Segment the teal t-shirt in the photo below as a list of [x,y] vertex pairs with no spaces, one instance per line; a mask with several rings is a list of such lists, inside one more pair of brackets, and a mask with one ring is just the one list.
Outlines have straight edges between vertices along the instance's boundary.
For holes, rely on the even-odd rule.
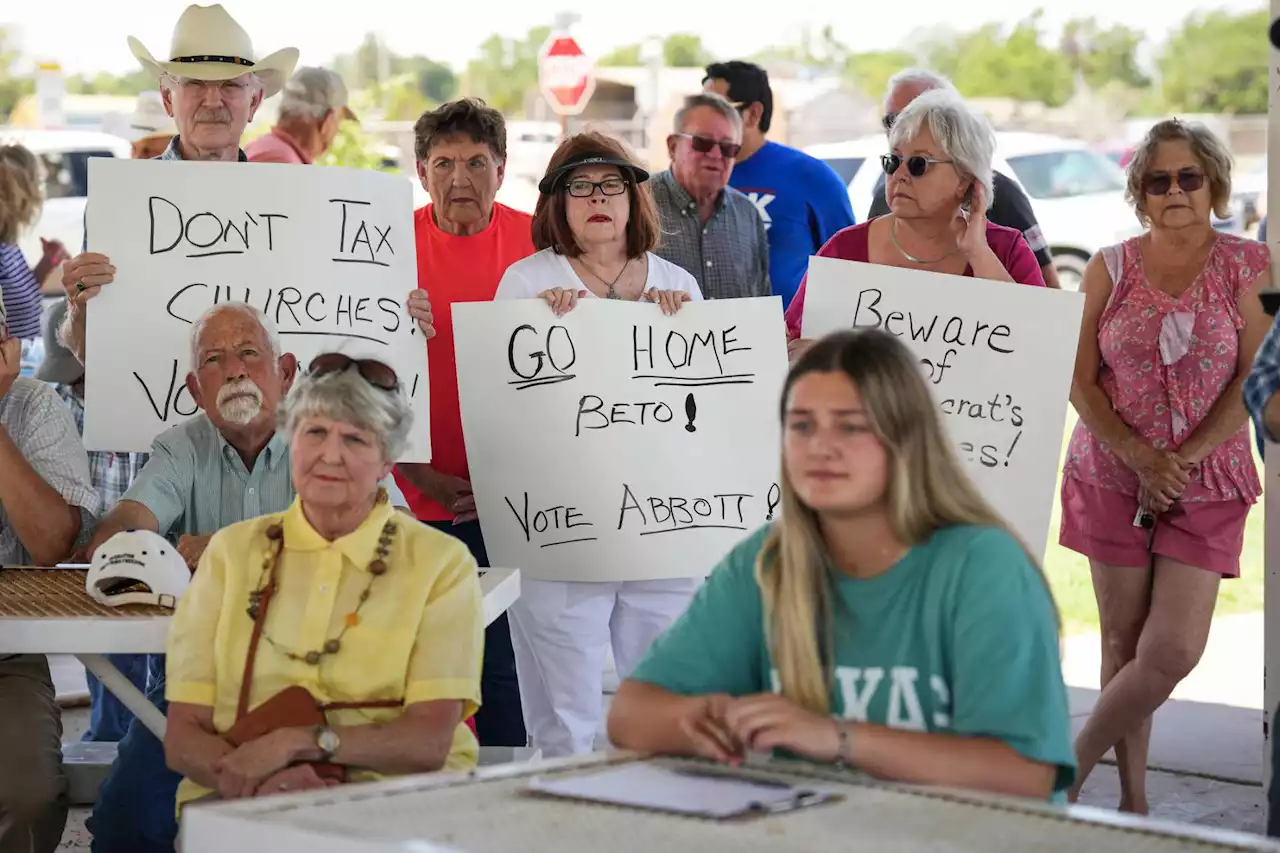
[[[987,737],[1002,740],[1027,759],[1058,766],[1054,791],[1065,791],[1074,781],[1075,762],[1051,596],[1036,568],[1013,536],[995,527],[958,526],[937,531],[929,540],[911,550],[889,571],[868,580],[835,575],[833,713],[842,718],[911,730]],[[767,648],[762,597],[753,572],[768,530],[767,526],[736,546],[706,580],[688,609],[654,645],[631,677],[681,695],[721,693],[739,696],[779,689]]]

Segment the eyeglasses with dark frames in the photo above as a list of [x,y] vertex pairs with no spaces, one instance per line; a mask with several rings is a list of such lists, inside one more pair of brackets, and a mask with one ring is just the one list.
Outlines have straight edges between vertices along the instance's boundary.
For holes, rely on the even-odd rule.
[[394,369],[382,362],[371,359],[356,359],[342,353],[327,353],[315,357],[309,364],[308,375],[317,377],[333,373],[340,373],[354,366],[361,377],[372,386],[385,391],[395,391],[399,386],[398,378]]
[[718,146],[723,157],[727,159],[733,159],[741,151],[741,144],[732,142],[716,140],[709,137],[685,132],[676,134],[681,137],[688,138],[694,151],[703,154],[709,153]]
[[567,182],[564,188],[568,195],[579,198],[589,198],[594,195],[598,187],[603,196],[616,196],[624,194],[629,183],[626,179],[619,177],[612,177],[599,181],[592,181],[584,179],[574,179]]
[[916,155],[904,158],[895,154],[881,155],[881,164],[886,175],[892,175],[897,172],[901,165],[905,162],[909,175],[918,178],[924,175],[929,168],[934,165],[953,164],[953,160],[939,160],[920,155]]

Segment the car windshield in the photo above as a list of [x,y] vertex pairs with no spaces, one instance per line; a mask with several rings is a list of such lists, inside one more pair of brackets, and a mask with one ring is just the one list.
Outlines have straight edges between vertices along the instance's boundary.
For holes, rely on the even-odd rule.
[[833,169],[846,184],[853,180],[854,177],[865,160],[865,157],[832,157],[830,158],[824,158],[824,162]]
[[88,197],[88,160],[95,157],[113,157],[112,151],[94,149],[59,152],[45,152],[40,155],[43,162],[45,174],[45,195],[47,199]]
[[1009,157],[1008,162],[1019,181],[1031,197],[1039,199],[1054,199],[1109,192],[1123,191],[1126,185],[1125,172],[1117,163],[1105,156],[1093,151],[1078,149],[1072,149]]

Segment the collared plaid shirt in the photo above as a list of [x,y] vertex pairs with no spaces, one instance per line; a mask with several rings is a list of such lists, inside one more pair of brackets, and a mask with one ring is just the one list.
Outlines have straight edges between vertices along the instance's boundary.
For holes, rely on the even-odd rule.
[[[103,514],[112,509],[133,483],[148,458],[148,454],[99,451],[88,451],[91,484],[103,500]],[[84,420],[84,404],[69,385],[57,385],[57,392],[71,410],[79,433],[83,436]]]
[[1269,435],[1265,422],[1265,410],[1267,402],[1275,393],[1280,392],[1280,315],[1278,315],[1257,353],[1251,370],[1243,386],[1243,397],[1245,405],[1254,423],[1259,454],[1265,454],[1265,440],[1278,438]]
[[711,219],[702,224],[695,200],[676,180],[669,168],[651,179],[652,193],[660,217],[661,239],[655,254],[687,270],[697,281],[704,299],[716,299],[767,296],[771,295],[767,232],[757,207],[746,195],[730,187],[725,187]]

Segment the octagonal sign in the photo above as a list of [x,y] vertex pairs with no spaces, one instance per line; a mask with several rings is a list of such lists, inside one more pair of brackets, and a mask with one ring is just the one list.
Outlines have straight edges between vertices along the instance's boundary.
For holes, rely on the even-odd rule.
[[563,115],[577,115],[583,112],[595,88],[594,61],[587,56],[572,36],[566,33],[553,33],[539,52],[539,88],[556,114]]

